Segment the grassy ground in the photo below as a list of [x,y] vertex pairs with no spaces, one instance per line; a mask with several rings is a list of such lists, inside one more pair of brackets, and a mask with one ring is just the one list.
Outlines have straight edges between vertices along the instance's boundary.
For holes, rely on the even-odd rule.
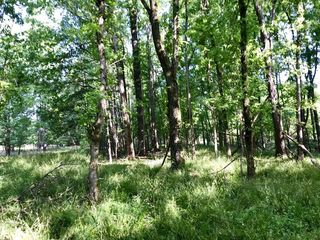
[[[120,162],[112,165],[104,164],[99,167],[101,202],[96,206],[89,205],[86,198],[87,157],[77,153],[50,153],[43,155],[7,158],[0,158],[0,239],[155,239],[320,239],[320,171],[306,163],[280,162],[270,158],[257,158],[257,176],[253,180],[248,180],[240,174],[239,163],[235,163],[222,173],[214,174],[213,172],[225,165],[228,161],[215,159],[205,150],[201,150],[194,161],[187,160],[187,165],[182,171],[171,172],[168,167],[158,170],[140,162]],[[61,162],[70,164],[57,169],[31,190],[24,191]]]

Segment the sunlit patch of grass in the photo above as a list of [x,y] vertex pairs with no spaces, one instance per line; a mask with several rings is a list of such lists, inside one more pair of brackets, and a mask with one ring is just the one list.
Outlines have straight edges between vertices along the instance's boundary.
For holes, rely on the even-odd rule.
[[12,221],[0,222],[0,239],[24,240],[37,239],[41,240],[44,239],[48,239],[49,237],[47,230],[49,226],[45,223],[40,222],[39,218],[36,218],[34,222],[31,224],[26,224],[22,222]]

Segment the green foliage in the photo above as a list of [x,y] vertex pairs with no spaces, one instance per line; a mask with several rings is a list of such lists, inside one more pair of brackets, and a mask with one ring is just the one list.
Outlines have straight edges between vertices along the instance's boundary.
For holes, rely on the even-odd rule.
[[[247,180],[239,173],[239,164],[232,165],[224,172],[217,174],[211,172],[218,170],[227,163],[224,159],[209,161],[213,157],[205,150],[201,150],[193,161],[180,171],[173,172],[166,168],[159,171],[143,163],[131,162],[119,162],[112,165],[100,165],[100,181],[101,201],[95,207],[87,203],[85,182],[87,171],[86,157],[77,153],[53,153],[1,159],[0,172],[0,205],[1,209],[0,226],[0,238],[7,238],[16,236],[29,237],[33,235],[33,239],[233,239],[317,239],[319,232],[318,228],[319,222],[318,213],[320,209],[318,188],[320,180],[318,170],[308,164],[278,161],[272,158],[264,158],[258,159],[259,170],[255,179]],[[20,194],[32,184],[37,182],[45,174],[61,163],[69,164],[58,169],[45,179],[32,191],[25,191],[20,199],[20,204],[16,201]]]

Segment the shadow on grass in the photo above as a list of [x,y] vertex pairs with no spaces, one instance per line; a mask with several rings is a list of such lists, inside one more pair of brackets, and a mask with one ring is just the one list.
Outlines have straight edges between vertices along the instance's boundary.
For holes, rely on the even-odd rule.
[[[102,228],[101,230],[108,238],[115,239],[317,239],[319,232],[320,194],[318,190],[320,186],[320,172],[312,167],[306,166],[292,170],[279,167],[270,167],[259,172],[255,179],[250,180],[237,176],[230,178],[221,174],[217,176],[193,176],[190,167],[175,173],[165,170],[153,178],[144,179],[142,172],[147,176],[149,170],[145,167],[139,166],[119,184],[118,195],[124,196],[121,201],[128,204],[133,208],[139,208],[142,213],[143,219],[139,218],[131,222],[127,227],[132,230],[125,235],[125,231],[105,232]],[[139,225],[145,221],[145,226],[136,231],[131,229],[139,229]],[[134,216],[127,213],[130,217],[134,219]]]
[[[48,222],[48,238],[53,239],[317,239],[319,235],[320,217],[320,174],[318,170],[308,165],[298,166],[293,163],[285,164],[277,163],[265,165],[260,164],[261,168],[254,179],[247,180],[239,175],[211,174],[209,170],[195,173],[195,163],[185,165],[184,169],[174,172],[166,168],[160,170],[141,164],[130,163],[124,164],[102,165],[99,170],[99,184],[101,200],[96,206],[92,206],[86,202],[87,165],[84,163],[74,167],[61,169],[39,189],[39,193],[27,195],[22,206],[27,216],[24,220],[32,224],[36,218],[40,217],[43,222]],[[11,162],[5,170],[2,165],[1,174],[13,174],[11,178],[6,180],[0,189],[1,201],[17,196],[21,191],[39,178],[40,174],[37,168],[28,166],[24,168]],[[46,159],[43,163],[56,165],[53,160]],[[7,219],[15,218],[8,213]]]

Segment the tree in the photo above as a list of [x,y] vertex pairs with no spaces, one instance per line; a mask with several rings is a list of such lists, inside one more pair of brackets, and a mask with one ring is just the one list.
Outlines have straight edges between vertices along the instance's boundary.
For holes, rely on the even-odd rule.
[[173,20],[172,29],[173,33],[172,50],[172,55],[171,62],[167,51],[163,44],[160,31],[160,22],[158,14],[158,6],[157,1],[153,0],[149,0],[149,5],[145,0],[141,0],[148,14],[152,30],[154,45],[166,80],[166,84],[168,101],[169,138],[169,143],[171,155],[172,163],[172,168],[175,169],[180,168],[184,164],[184,160],[181,156],[181,142],[179,136],[181,121],[181,114],[179,102],[179,92],[177,80],[178,58],[178,51],[179,47],[178,43],[179,31],[179,0],[173,0],[172,4],[173,14]]
[[155,81],[155,71],[152,58],[151,47],[150,42],[152,37],[151,34],[150,28],[148,28],[147,37],[147,49],[148,69],[148,86],[149,92],[148,90],[149,102],[150,126],[151,136],[151,151],[154,152],[159,150],[160,149],[159,144],[158,135],[156,111],[156,98],[155,85],[154,87]]
[[124,53],[119,48],[119,39],[116,33],[113,37],[113,48],[115,53],[117,54],[122,52],[122,54],[120,54],[120,60],[116,60],[116,71],[119,91],[120,97],[121,112],[123,117],[124,129],[125,146],[126,150],[126,154],[128,158],[133,158],[135,157],[135,153],[132,138],[131,128],[131,124],[128,106],[127,95],[127,88],[125,78],[124,57]]
[[[268,98],[271,104],[272,110],[272,118],[274,130],[274,136],[275,144],[276,156],[285,156],[285,141],[281,116],[279,107],[278,96],[274,81],[274,74],[272,64],[273,45],[272,41],[272,37],[268,30],[268,26],[267,26],[265,14],[263,8],[262,2],[259,0],[255,0],[254,3],[255,7],[255,11],[257,16],[260,28],[260,37],[261,47],[264,54],[265,74],[267,80],[268,88],[268,94],[269,94]],[[272,26],[275,16],[276,1],[272,1],[272,9],[270,12],[271,24]]]
[[[296,103],[297,133],[297,140],[300,145],[304,145],[303,134],[302,111],[302,86],[301,69],[301,65],[300,61],[301,57],[301,47],[302,35],[301,31],[302,29],[303,13],[304,9],[303,8],[302,1],[298,1],[298,11],[297,28],[296,41],[295,39],[296,50],[295,54],[296,60],[295,68],[296,86]],[[298,145],[298,159],[302,161],[304,157],[304,153],[302,149]]]
[[88,129],[88,136],[90,143],[90,152],[89,175],[89,196],[92,201],[98,201],[98,178],[97,174],[98,162],[98,154],[99,148],[100,136],[104,122],[107,109],[107,101],[105,97],[106,92],[107,70],[107,64],[105,55],[104,36],[105,31],[104,27],[106,15],[105,14],[105,0],[97,0],[96,4],[99,11],[98,20],[99,29],[96,34],[97,34],[97,45],[99,53],[100,65],[100,86],[99,90],[101,94],[101,99],[98,104],[98,110],[94,124]]
[[143,100],[142,83],[141,79],[140,50],[138,34],[138,28],[137,21],[138,19],[137,1],[133,0],[130,10],[130,20],[131,36],[131,40],[133,52],[133,73],[135,92],[136,98],[137,120],[137,133],[138,139],[137,150],[137,154],[143,156],[146,154],[145,133],[145,124],[144,113]]
[[253,155],[253,135],[251,115],[250,106],[250,101],[248,93],[249,89],[248,71],[247,58],[247,46],[248,42],[247,33],[247,6],[244,0],[238,0],[240,16],[240,29],[241,27],[240,36],[241,63],[241,74],[243,97],[243,110],[244,128],[245,150],[245,154],[247,162],[247,175],[249,178],[255,176],[255,167]]
[[191,148],[192,158],[195,154],[195,143],[194,124],[192,106],[192,100],[190,86],[190,64],[189,62],[190,60],[188,56],[188,38],[187,34],[189,26],[188,0],[185,0],[185,16],[184,37],[185,44],[184,53],[185,74],[186,89],[187,101],[187,113],[188,119],[187,117],[188,122],[186,140],[186,145],[188,150],[189,146],[189,138],[191,141]]

